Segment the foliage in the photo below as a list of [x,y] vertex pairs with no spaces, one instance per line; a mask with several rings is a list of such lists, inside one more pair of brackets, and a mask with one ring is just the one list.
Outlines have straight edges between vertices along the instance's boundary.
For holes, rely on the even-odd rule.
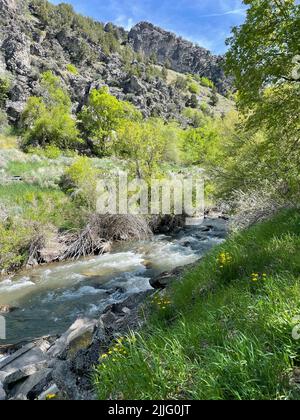
[[123,120],[140,120],[140,113],[130,103],[121,101],[109,94],[108,89],[105,87],[99,90],[92,90],[90,96],[88,105],[84,107],[80,115],[81,124],[82,130],[88,141],[90,141],[94,153],[99,156],[106,156],[111,154],[113,142],[114,133],[119,127]]
[[30,236],[32,233],[29,227],[24,224],[20,225],[21,224],[16,225],[15,223],[11,222],[4,222],[0,221],[0,266],[1,270],[10,270],[19,268],[26,261],[27,249],[29,248]]
[[76,66],[72,64],[68,64],[66,67],[67,71],[72,74],[74,75],[78,75],[78,73],[79,73],[77,68]]
[[179,74],[176,79],[175,84],[176,89],[184,91],[187,89],[188,85],[187,78],[183,76],[179,76]]
[[10,83],[9,82],[6,78],[0,77],[0,109],[3,108],[4,108],[6,101],[7,100],[10,87]]
[[124,157],[130,161],[133,168],[134,175],[145,180],[149,180],[152,176],[159,172],[159,166],[165,150],[166,142],[169,133],[162,120],[156,119],[151,119],[144,122],[129,121],[122,124],[119,129],[115,147],[116,151],[120,157]]
[[[300,244],[300,223],[299,212],[286,212],[272,220],[233,237],[206,256],[198,266],[187,273],[182,281],[174,283],[170,290],[163,295],[165,309],[149,302],[152,316],[140,334],[129,335],[122,340],[122,351],[114,351],[112,356],[102,358],[94,376],[94,383],[99,399],[116,398],[128,399],[175,400],[254,400],[299,399],[299,392],[293,373],[299,357],[299,343],[291,337],[294,326],[293,317],[299,314],[299,264],[298,251]],[[220,267],[220,258],[226,256],[226,264]]]
[[300,86],[299,79],[294,73],[297,68],[295,58],[299,53],[299,44],[300,28],[299,24],[300,12],[300,6],[292,0],[270,2],[265,0],[245,1],[249,7],[245,24],[233,30],[233,35],[228,41],[230,49],[227,55],[227,70],[233,75],[238,94],[238,106],[245,118],[246,134],[249,139],[248,146],[244,141],[241,148],[245,151],[248,147],[250,154],[254,157],[251,170],[246,178],[258,179],[255,174],[281,185],[285,191],[291,195],[299,195],[299,166],[300,158],[299,127]]
[[97,172],[92,165],[91,160],[87,157],[78,157],[72,164],[65,172],[60,183],[61,188],[67,193],[72,195],[74,202],[80,207],[86,207],[90,211],[94,211],[96,206],[96,196],[97,176]]
[[207,167],[207,163],[212,159],[215,159],[216,147],[219,137],[219,133],[215,124],[213,120],[209,119],[205,119],[203,124],[200,127],[187,129],[184,134],[183,150],[184,154],[184,162],[188,164],[194,164],[200,165],[205,168]]
[[188,86],[188,89],[190,93],[197,95],[199,95],[200,91],[200,89],[199,85],[195,82],[190,82]]
[[214,107],[218,104],[219,100],[219,99],[216,88],[213,88],[210,96],[210,105]]
[[73,147],[78,146],[79,142],[79,133],[76,126],[76,122],[71,114],[71,101],[69,96],[62,86],[59,78],[54,76],[52,72],[47,72],[42,75],[41,85],[42,93],[42,97],[30,97],[22,116],[22,121],[25,143],[25,148],[31,145],[45,147],[49,145],[53,145],[62,149],[67,149]]
[[189,119],[190,123],[194,128],[198,128],[204,124],[206,120],[202,112],[199,110],[191,108],[185,108],[183,112],[183,116]]
[[192,94],[190,98],[188,100],[186,106],[191,108],[196,109],[199,107],[199,102],[197,96],[198,95]]
[[210,88],[214,88],[214,83],[209,79],[205,77],[199,77],[199,80],[202,86]]

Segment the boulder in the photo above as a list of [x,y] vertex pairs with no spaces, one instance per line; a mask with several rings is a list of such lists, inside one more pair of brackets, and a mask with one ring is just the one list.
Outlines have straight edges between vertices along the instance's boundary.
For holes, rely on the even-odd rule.
[[43,391],[49,384],[52,378],[51,374],[53,369],[45,368],[28,377],[25,381],[18,385],[10,391],[10,395],[12,396],[14,400],[35,400]]
[[47,351],[50,345],[47,340],[42,340],[37,343],[30,343],[24,346],[10,356],[4,359],[0,364],[0,371],[5,372],[11,372],[14,370],[22,369],[25,366],[33,365],[41,363],[47,360],[46,350]]
[[98,321],[96,320],[82,319],[78,319],[69,329],[66,333],[61,336],[48,351],[48,357],[55,358],[55,357],[62,358],[66,358],[71,357],[76,354],[79,350],[88,348],[91,344],[93,340],[93,335],[95,331]]
[[178,280],[181,276],[184,270],[184,268],[176,268],[176,269],[170,272],[165,272],[150,280],[150,285],[155,289],[164,289],[176,280]]
[[0,371],[0,380],[5,388],[9,387],[23,379],[33,375],[37,373],[39,371],[46,366],[46,361],[43,361],[43,362],[35,364],[28,365],[18,368],[13,368],[9,369],[9,368],[3,371]]

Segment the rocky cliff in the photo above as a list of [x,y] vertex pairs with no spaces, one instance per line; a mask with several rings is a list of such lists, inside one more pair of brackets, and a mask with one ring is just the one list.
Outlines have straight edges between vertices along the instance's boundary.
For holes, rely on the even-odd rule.
[[[9,79],[10,87],[5,109],[12,122],[17,122],[29,96],[39,94],[39,82],[41,73],[50,70],[60,76],[72,97],[74,112],[78,111],[86,101],[91,88],[109,85],[111,93],[120,99],[130,101],[142,110],[145,116],[160,116],[164,118],[179,118],[189,99],[188,93],[180,90],[172,83],[162,76],[162,70],[152,64],[148,57],[155,52],[159,63],[164,64],[167,60],[173,69],[180,72],[196,73],[213,79],[222,94],[226,89],[226,80],[223,74],[221,58],[212,56],[209,52],[147,23],[142,23],[136,26],[128,33],[123,28],[118,28],[111,24],[105,25],[74,13],[71,6],[65,4],[57,7],[49,4],[46,0],[0,0],[0,78]],[[222,106],[214,109],[221,114],[224,110],[224,100]],[[203,92],[202,100],[209,96],[209,92]]]
[[171,69],[181,73],[191,73],[206,77],[213,81],[221,93],[225,94],[230,86],[230,82],[225,76],[223,69],[223,57],[213,55],[207,50],[179,37],[172,33],[166,31],[147,22],[141,22],[132,28],[128,35],[129,41],[135,51],[144,53],[146,56],[155,58],[159,64],[163,65],[167,64]]

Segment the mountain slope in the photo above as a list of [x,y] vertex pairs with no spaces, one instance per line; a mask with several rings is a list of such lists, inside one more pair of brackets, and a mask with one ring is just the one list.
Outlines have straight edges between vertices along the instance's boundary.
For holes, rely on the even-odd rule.
[[213,55],[207,50],[179,37],[172,33],[166,31],[147,22],[141,22],[132,28],[128,36],[130,43],[136,52],[142,52],[149,57],[154,56],[161,65],[168,63],[170,68],[181,73],[189,73],[196,74],[207,77],[213,81],[221,93],[226,93],[230,86],[230,81],[226,78],[222,68],[224,59],[220,56]]
[[[92,88],[108,85],[112,94],[122,100],[128,100],[140,108],[145,116],[160,116],[167,119],[180,119],[182,111],[189,102],[191,94],[186,90],[177,89],[175,83],[167,83],[166,70],[155,66],[147,56],[153,52],[148,45],[156,32],[162,34],[165,51],[158,47],[160,62],[169,61],[174,69],[181,72],[197,73],[213,79],[221,92],[226,91],[221,63],[222,59],[212,56],[206,51],[149,24],[139,24],[129,33],[111,24],[104,25],[75,13],[70,5],[64,4],[55,7],[45,0],[0,0],[0,78],[10,79],[10,88],[5,108],[12,123],[16,123],[29,96],[39,94],[39,82],[41,73],[50,70],[59,75],[71,94],[74,112],[79,111],[87,99]],[[215,106],[211,111],[220,114],[232,105],[230,101],[222,100],[222,107]],[[209,97],[208,91],[202,97]]]

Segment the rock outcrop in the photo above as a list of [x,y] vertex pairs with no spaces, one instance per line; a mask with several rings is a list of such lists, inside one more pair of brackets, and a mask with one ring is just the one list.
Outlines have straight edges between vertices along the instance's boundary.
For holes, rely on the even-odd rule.
[[147,22],[141,22],[132,28],[129,34],[129,41],[136,52],[140,52],[144,54],[148,57],[154,57],[160,65],[168,64],[171,69],[181,73],[189,73],[196,74],[207,77],[213,81],[221,93],[226,93],[229,86],[229,80],[225,76],[223,68],[223,57],[213,55],[207,50],[188,41],[181,38],[170,32],[166,31]]
[[[158,55],[159,60],[163,65],[167,59],[172,68],[181,72],[196,73],[212,78],[222,94],[227,88],[222,68],[222,58],[213,56],[207,51],[149,24],[141,23],[128,32],[115,26],[92,22],[67,10],[66,16],[57,15],[62,19],[62,24],[57,17],[46,19],[47,12],[41,9],[43,2],[38,6],[39,2],[32,0],[0,0],[0,76],[10,80],[10,90],[6,106],[6,110],[11,122],[15,123],[19,118],[29,96],[39,94],[39,81],[42,73],[50,70],[60,77],[70,93],[75,114],[86,103],[90,90],[107,84],[112,94],[119,99],[130,101],[140,109],[146,117],[155,116],[180,120],[182,111],[186,105],[189,98],[181,91],[157,74],[149,72],[149,60],[138,60],[134,51],[141,51],[147,56],[154,52]],[[72,72],[67,69],[71,63],[79,71]],[[107,38],[111,43],[110,47],[114,46],[114,51],[108,51]],[[94,25],[96,33],[88,30]],[[105,42],[101,39],[102,35],[107,37]],[[57,10],[52,4],[50,8]]]

